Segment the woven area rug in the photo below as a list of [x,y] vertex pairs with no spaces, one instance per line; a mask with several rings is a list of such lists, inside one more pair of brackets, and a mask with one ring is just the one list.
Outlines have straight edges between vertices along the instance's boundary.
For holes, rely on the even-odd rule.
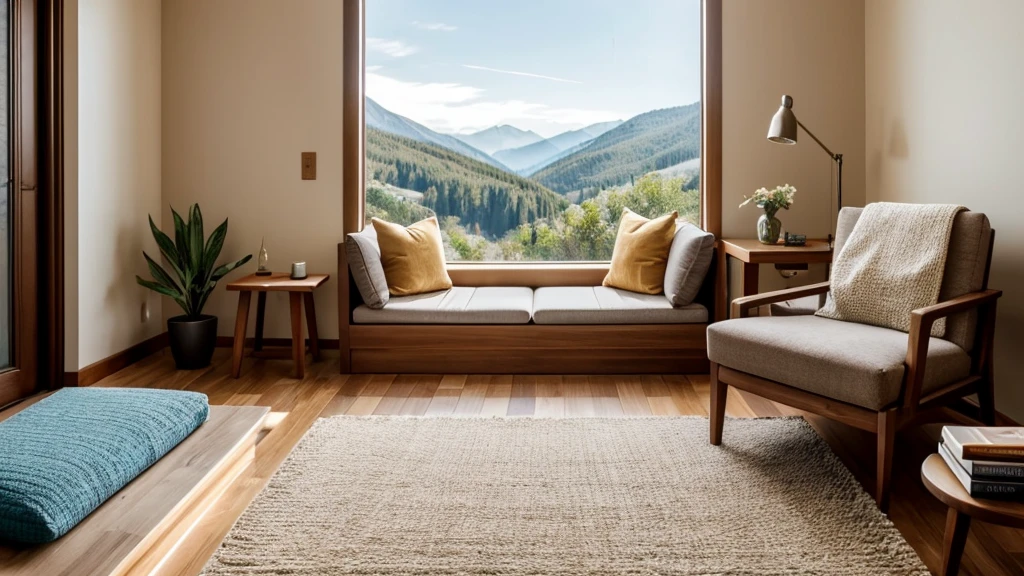
[[515,575],[728,574],[927,575],[928,571],[901,535],[819,437],[801,418],[727,420],[722,447],[708,445],[708,419],[694,417],[610,419],[480,419],[341,416],[318,421],[235,525],[203,572],[208,575],[249,574]]

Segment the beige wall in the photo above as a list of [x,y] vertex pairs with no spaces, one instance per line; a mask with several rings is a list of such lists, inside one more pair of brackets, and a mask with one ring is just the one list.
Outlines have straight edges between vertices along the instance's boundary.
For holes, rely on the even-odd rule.
[[[342,238],[341,150],[342,52],[342,2],[337,0],[176,0],[163,3],[163,224],[170,225],[169,205],[180,211],[198,201],[210,226],[229,217],[229,231],[222,255],[224,260],[258,252],[261,238],[265,236],[272,270],[288,271],[292,261],[306,261],[309,272],[330,272],[333,280],[316,293],[318,323],[322,338],[337,338],[336,245]],[[219,334],[231,336],[238,296],[218,287],[205,312],[219,316]],[[286,296],[273,293],[268,300],[266,336],[291,337]],[[318,178],[314,181],[301,181],[300,154],[305,150],[318,152]],[[256,270],[254,261],[231,275],[230,279]],[[177,308],[166,302],[165,315],[178,314]]]
[[987,214],[997,232],[990,285],[1006,291],[998,307],[996,362],[997,408],[1018,420],[1024,419],[1024,389],[1018,383],[1024,372],[1024,331],[1020,330],[1024,317],[1024,226],[1024,212],[1020,192],[1020,155],[1024,148],[1024,111],[1021,106],[1024,78],[1020,71],[1024,43],[1019,24],[1024,20],[1024,3],[1014,0],[989,0],[984,6],[952,0],[869,0],[866,7],[866,138],[868,201],[932,202],[957,203]]
[[[796,116],[834,152],[844,154],[844,205],[862,206],[865,198],[864,123],[864,3],[858,0],[729,0],[723,3],[723,236],[729,238],[753,238],[756,233],[756,222],[761,212],[751,205],[738,210],[737,205],[757,188],[789,183],[798,189],[794,207],[778,214],[785,230],[821,238],[830,232],[829,209],[831,159],[801,130],[797,146],[776,145],[766,140],[767,128],[783,93],[793,96]],[[786,284],[771,266],[761,266],[761,290],[781,288]],[[807,283],[808,277],[803,275],[787,283],[794,285]],[[824,279],[824,267],[815,270],[815,279]]]
[[[160,0],[79,0],[77,7],[77,109],[73,113],[78,122],[69,132],[77,131],[77,154],[69,155],[68,165],[77,168],[77,182],[68,182],[69,234],[78,239],[67,256],[78,263],[69,265],[68,294],[79,301],[69,306],[69,316],[77,309],[77,316],[68,321],[69,332],[77,324],[77,343],[73,333],[68,340],[78,350],[70,352],[67,370],[81,368],[162,332],[160,297],[136,285],[135,274],[147,274],[141,252],[157,250],[147,225],[147,214],[159,215],[161,208],[161,157],[160,116],[161,89]],[[145,306],[152,311],[148,319],[142,318]]]

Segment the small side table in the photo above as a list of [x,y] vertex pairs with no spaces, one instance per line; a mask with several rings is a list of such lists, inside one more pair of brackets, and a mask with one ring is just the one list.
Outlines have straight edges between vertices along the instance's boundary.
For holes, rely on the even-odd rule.
[[234,336],[232,360],[232,376],[238,379],[240,375],[249,310],[252,292],[257,292],[257,310],[254,351],[262,351],[264,321],[267,291],[289,292],[291,316],[292,356],[295,365],[296,378],[304,378],[304,367],[305,347],[302,335],[302,307],[304,302],[311,351],[314,361],[319,360],[320,354],[313,294],[314,289],[326,282],[330,276],[325,274],[309,274],[306,279],[294,280],[286,273],[275,273],[269,276],[259,276],[252,274],[226,285],[228,291],[239,291],[239,299]]
[[742,282],[743,296],[758,294],[759,268],[760,264],[811,264],[831,262],[833,251],[826,240],[807,240],[806,246],[786,246],[782,244],[766,245],[755,239],[721,239],[718,243],[718,292],[715,305],[715,321],[727,320],[729,314],[728,295],[728,257],[733,257],[743,262]]
[[939,454],[932,454],[922,463],[921,476],[924,484],[932,495],[948,506],[943,549],[942,569],[940,573],[944,576],[954,576],[958,574],[960,563],[972,518],[989,523],[1019,528],[1024,528],[1024,503],[993,500],[975,499],[970,496]]

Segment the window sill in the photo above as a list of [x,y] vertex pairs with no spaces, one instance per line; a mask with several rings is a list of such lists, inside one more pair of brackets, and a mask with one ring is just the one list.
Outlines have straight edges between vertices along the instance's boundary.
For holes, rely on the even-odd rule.
[[532,287],[555,286],[599,286],[607,273],[610,266],[610,262],[455,262],[447,264],[447,270],[455,286],[523,286]]

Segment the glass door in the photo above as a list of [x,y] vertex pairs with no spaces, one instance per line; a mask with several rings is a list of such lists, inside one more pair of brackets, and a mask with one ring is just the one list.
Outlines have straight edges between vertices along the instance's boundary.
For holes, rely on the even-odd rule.
[[38,29],[40,4],[35,0],[0,0],[0,407],[37,391],[39,321],[38,306],[40,290],[37,285],[39,252],[38,223],[40,202],[39,181],[39,93],[37,68],[39,60]]

